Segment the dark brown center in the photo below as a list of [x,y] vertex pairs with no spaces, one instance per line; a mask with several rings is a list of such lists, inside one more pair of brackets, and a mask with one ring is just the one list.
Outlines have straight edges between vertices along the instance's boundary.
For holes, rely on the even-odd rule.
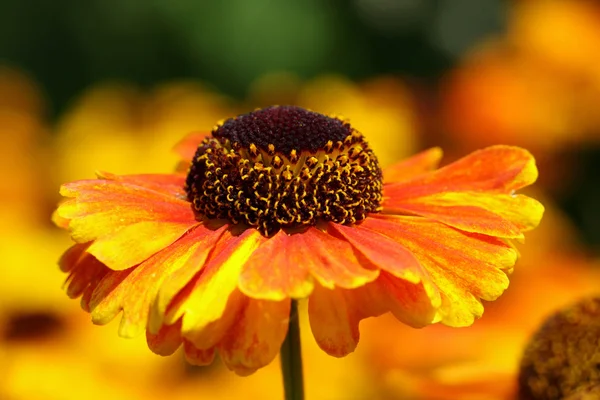
[[225,218],[235,224],[243,223],[256,228],[266,237],[282,229],[314,225],[320,220],[348,224],[352,224],[365,218],[368,213],[380,211],[382,183],[382,174],[377,159],[360,133],[354,130],[348,123],[297,107],[283,106],[262,109],[227,120],[213,130],[212,135],[200,144],[190,167],[186,182],[186,192],[198,218]]

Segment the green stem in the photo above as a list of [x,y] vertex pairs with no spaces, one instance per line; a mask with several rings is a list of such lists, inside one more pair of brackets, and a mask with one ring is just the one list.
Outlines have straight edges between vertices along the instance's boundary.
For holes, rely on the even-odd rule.
[[304,400],[303,376],[299,324],[298,309],[296,300],[292,300],[291,305],[288,331],[282,346],[280,355],[282,372],[284,384],[285,400]]

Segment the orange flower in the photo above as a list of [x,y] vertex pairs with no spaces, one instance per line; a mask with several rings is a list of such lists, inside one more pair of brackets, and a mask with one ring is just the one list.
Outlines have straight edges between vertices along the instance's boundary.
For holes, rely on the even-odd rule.
[[519,399],[597,399],[600,392],[600,372],[598,367],[600,359],[600,348],[598,344],[598,338],[600,334],[600,296],[596,296],[584,298],[566,308],[560,310],[549,317],[531,339],[527,346],[521,363],[519,377]]
[[182,343],[189,362],[208,365],[218,350],[225,364],[239,374],[249,374],[273,361],[287,333],[291,299],[308,298],[309,322],[318,345],[330,355],[341,357],[353,351],[358,343],[360,320],[390,311],[397,319],[416,328],[439,322],[452,326],[468,326],[484,312],[480,300],[495,300],[509,284],[506,272],[512,269],[518,255],[511,242],[538,224],[544,209],[537,201],[514,192],[534,182],[538,174],[532,156],[523,149],[498,145],[472,154],[436,171],[441,151],[434,148],[385,170],[386,184],[376,158],[363,137],[346,122],[296,107],[269,107],[225,121],[205,138],[195,134],[180,143],[177,150],[191,165],[187,174],[119,176],[100,172],[98,179],[73,182],[62,186],[63,201],[54,216],[58,226],[69,229],[76,244],[65,253],[59,264],[68,274],[68,295],[82,298],[82,306],[97,324],[106,324],[123,310],[119,334],[128,338],[146,330],[149,347],[158,354],[172,354]]

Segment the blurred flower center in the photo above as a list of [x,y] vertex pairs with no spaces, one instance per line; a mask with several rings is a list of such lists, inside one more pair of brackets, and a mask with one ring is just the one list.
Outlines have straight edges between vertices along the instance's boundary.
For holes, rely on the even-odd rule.
[[281,229],[315,225],[321,220],[345,224],[352,224],[365,218],[368,213],[379,211],[382,198],[382,174],[377,159],[361,134],[344,121],[292,106],[273,106],[229,119],[215,128],[210,136],[200,144],[192,162],[186,182],[186,192],[198,217],[221,218],[255,227],[265,236],[270,236]]
[[[526,349],[522,359],[519,378],[520,399],[560,399],[595,398],[599,391],[600,381],[600,351],[598,339],[600,335],[600,297],[583,298],[577,303],[558,312],[548,318],[531,340]],[[584,397],[591,393],[592,397]]]
[[48,312],[33,312],[31,313],[20,313],[12,315],[8,318],[3,334],[3,339],[7,341],[23,341],[41,339],[49,337],[61,331],[64,327],[64,322],[58,316]]

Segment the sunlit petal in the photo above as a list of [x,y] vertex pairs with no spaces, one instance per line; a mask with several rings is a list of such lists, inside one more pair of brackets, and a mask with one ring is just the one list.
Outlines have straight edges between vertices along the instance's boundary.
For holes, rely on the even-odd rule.
[[538,224],[543,213],[543,208],[538,202],[525,196],[514,195],[514,191],[533,182],[537,177],[537,171],[533,157],[526,150],[505,146],[495,146],[474,153],[443,168],[408,181],[384,185],[384,213],[418,215],[434,219],[465,231],[501,237],[519,239],[523,237],[522,231],[531,229]]
[[342,289],[337,288],[331,289],[325,288],[320,285],[316,285],[309,299],[309,318],[312,332],[320,348],[330,355],[337,357],[342,357],[354,351],[358,343],[360,335],[358,328],[359,320],[351,306],[344,296]]
[[[61,190],[63,195],[72,199],[60,204],[58,211],[59,216],[70,220],[69,227],[74,240],[81,243],[95,241],[87,251],[114,270],[126,269],[143,261],[153,254],[172,243],[197,223],[188,202],[179,198],[136,184],[111,180],[88,180],[65,184]],[[107,204],[114,205],[107,208]]]
[[240,273],[243,265],[260,244],[262,237],[256,230],[247,230],[239,236],[232,235],[230,231],[225,231],[218,244],[214,256],[173,301],[174,302],[166,316],[167,323],[183,317],[182,331],[184,336],[191,331],[200,330],[210,323],[222,317],[226,307],[229,296],[236,289]]
[[240,290],[250,297],[261,299],[277,301],[287,298],[303,298],[309,295],[313,287],[313,279],[305,263],[306,253],[300,235],[289,235],[282,230],[264,242],[252,255],[243,268],[239,284]]
[[421,266],[417,260],[411,252],[390,238],[376,232],[356,226],[350,227],[338,224],[328,224],[331,229],[342,234],[344,238],[372,263],[377,267],[412,283],[418,283],[428,276]]
[[216,351],[214,347],[207,349],[200,349],[196,348],[193,344],[188,341],[184,340],[184,351],[185,357],[188,362],[193,365],[203,366],[210,365],[213,361],[215,357]]
[[159,355],[166,356],[173,354],[182,344],[181,331],[181,321],[179,321],[172,325],[165,325],[160,328],[156,334],[151,333],[150,330],[146,331],[146,336],[148,347],[155,353]]
[[309,228],[306,232],[297,234],[294,242],[298,247],[296,251],[304,254],[303,264],[321,285],[330,289],[335,287],[350,288],[358,287],[377,278],[380,270],[370,269],[372,264],[361,261],[350,244],[346,241],[323,232],[315,228]]
[[442,302],[440,310],[442,322],[449,325],[460,326],[472,324],[475,317],[480,317],[483,312],[483,307],[479,299],[494,300],[508,287],[508,279],[503,269],[510,269],[516,261],[517,253],[510,245],[497,238],[459,231],[437,222],[418,217],[383,217],[369,219],[362,225],[366,228],[371,229],[392,238],[410,250],[429,273],[431,280],[440,291]]
[[218,347],[223,361],[228,367],[240,375],[247,375],[269,364],[277,355],[287,333],[291,303],[289,299],[276,302],[272,301],[248,299],[246,306],[238,315],[234,324]]
[[119,331],[120,336],[131,337],[138,335],[146,328],[151,305],[155,300],[163,281],[177,271],[192,265],[200,269],[221,233],[222,232],[210,230],[201,224],[167,248],[153,256],[135,268],[125,271],[127,275],[111,290],[101,290],[107,282],[102,283],[92,299],[92,319],[99,323],[105,323],[111,320],[121,309],[123,314]]

